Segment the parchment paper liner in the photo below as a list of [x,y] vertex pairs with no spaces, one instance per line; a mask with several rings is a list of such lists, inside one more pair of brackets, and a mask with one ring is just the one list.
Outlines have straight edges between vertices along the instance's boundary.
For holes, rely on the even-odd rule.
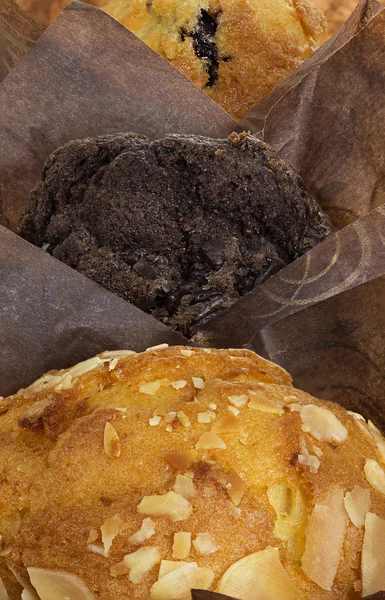
[[[69,139],[108,132],[137,131],[156,137],[171,131],[224,137],[238,126],[217,105],[118,23],[97,9],[75,1],[46,31],[1,86],[0,97],[6,109],[0,117],[0,129],[3,141],[0,157],[3,222],[13,229],[48,153]],[[150,317],[98,287],[3,229],[0,233],[2,248],[2,293],[5,300],[0,322],[2,338],[0,369],[0,389],[8,393],[29,382],[50,366],[61,367],[91,355],[101,348],[129,346],[138,349],[158,342],[163,333],[172,340],[181,339]],[[203,345],[252,347],[285,365],[307,390],[314,382],[314,362],[305,370],[301,358],[309,335],[315,336],[317,322],[322,332],[325,315],[318,313],[320,303],[337,295],[347,320],[352,321],[364,341],[379,323],[374,310],[362,310],[362,303],[351,305],[342,292],[375,280],[385,273],[384,249],[385,223],[383,211],[380,207],[338,232],[305,256],[286,268],[199,331],[194,341]],[[366,70],[373,45],[379,43],[377,22],[381,25],[385,13],[370,9],[370,5],[362,3],[344,30],[303,67],[301,85],[332,60],[334,67],[340,56],[344,66],[350,48],[367,46]],[[378,385],[367,391],[372,379],[361,384],[370,400],[348,396],[345,389],[355,387],[357,364],[338,360],[334,369],[319,370],[316,389],[348,406],[367,412],[378,422],[383,420],[382,396]],[[277,115],[283,131],[301,131],[301,146],[289,135],[285,148],[293,157],[306,155],[306,142],[311,149],[312,138],[305,135],[310,109],[296,111],[297,121],[283,116],[280,106],[299,86],[294,74],[295,84],[270,111],[266,121]],[[323,175],[329,164],[340,158],[349,145],[328,144],[319,157],[317,173],[323,189]],[[376,85],[362,101],[366,106],[375,104],[379,88],[385,89],[384,76],[377,63],[373,67]],[[381,340],[370,352],[370,359],[379,372],[385,371]],[[365,287],[367,306],[377,306],[381,302],[380,285]],[[367,213],[372,203],[362,166],[358,161],[363,192],[362,205]],[[370,128],[371,143],[377,147],[385,134],[382,127]],[[318,120],[328,122],[331,100],[328,96],[319,111]],[[330,94],[331,82],[317,75],[315,89],[320,97],[320,85]],[[347,105],[358,100],[350,82],[345,91]],[[280,330],[297,342],[288,348],[279,335]],[[93,315],[84,309],[93,295]],[[301,106],[309,105],[306,85]],[[350,336],[343,338],[345,344],[359,343]],[[381,51],[377,48],[372,60],[380,60]],[[308,332],[309,310],[314,328]],[[317,194],[317,179],[313,177],[313,193]],[[368,139],[361,137],[356,143],[369,144]],[[330,193],[337,193],[339,188],[332,185]],[[285,349],[284,356],[280,351],[280,342]],[[341,77],[332,83],[338,87]]]
[[21,10],[14,0],[0,0],[0,83],[10,71],[11,71],[21,58],[35,42],[44,31],[44,27],[34,21],[31,17]]

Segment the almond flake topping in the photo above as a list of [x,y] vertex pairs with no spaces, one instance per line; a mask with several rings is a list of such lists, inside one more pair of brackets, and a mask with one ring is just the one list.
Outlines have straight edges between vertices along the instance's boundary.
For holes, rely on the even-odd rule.
[[98,537],[98,533],[96,529],[91,529],[90,532],[89,536],[87,540],[87,544],[90,544],[96,541]]
[[147,347],[146,352],[150,352],[160,350],[165,349],[169,347],[169,344],[165,343],[157,345],[148,348]]
[[239,505],[243,497],[246,490],[246,482],[233,470],[224,477],[219,480],[221,484],[225,487],[229,497],[236,507]]
[[306,540],[305,551],[302,557],[302,569],[311,580],[324,590],[331,591],[340,561],[348,522],[348,517],[344,505],[344,495],[342,489],[337,486],[332,486],[328,491],[323,503],[315,505],[309,519],[306,531]]
[[161,386],[161,381],[157,380],[159,381],[155,381],[142,384],[139,388],[139,392],[144,394],[151,395],[155,395]]
[[[247,556],[236,562],[228,568],[219,583],[218,592],[225,595],[233,597],[242,598],[242,600],[255,600],[259,599],[270,600],[301,600],[303,598],[280,562],[279,551],[277,548],[269,548]],[[255,594],[258,589],[258,595]]]
[[191,597],[191,589],[196,589],[205,590],[209,589],[214,579],[214,574],[209,568],[198,567],[197,563],[188,563],[168,573],[161,578],[150,588],[150,600],[184,600]]
[[215,420],[216,414],[212,411],[207,411],[205,412],[199,412],[197,418],[199,423],[210,423],[214,418]]
[[137,353],[131,350],[117,350],[115,351],[108,351],[101,354],[101,358],[111,359],[124,357],[131,356],[136,354]]
[[332,411],[325,408],[310,404],[302,407],[301,413],[302,427],[303,431],[307,432],[320,441],[333,442],[331,441],[344,442],[348,435],[348,431],[337,418]]
[[151,427],[158,426],[160,423],[162,419],[162,417],[158,415],[154,415],[153,417],[149,419],[149,424]]
[[193,541],[193,545],[197,553],[201,555],[205,555],[215,553],[219,548],[215,543],[211,534],[209,533],[198,533]]
[[352,491],[345,494],[344,505],[351,521],[357,528],[364,527],[366,515],[370,507],[370,490],[359,486],[355,486]]
[[251,397],[247,407],[260,411],[261,412],[274,414],[283,415],[284,411],[282,407],[278,405],[275,401],[270,399],[266,395],[259,391],[248,390],[248,392]]
[[174,534],[173,548],[172,557],[178,559],[183,560],[188,558],[191,548],[191,532],[179,532]]
[[105,557],[107,556],[107,555],[103,547],[98,546],[93,544],[88,544],[87,547],[88,550],[93,553],[101,555]]
[[100,528],[102,536],[102,541],[104,548],[105,554],[109,554],[108,553],[111,547],[112,543],[116,536],[123,532],[127,526],[127,524],[118,513],[112,517],[106,519],[106,520]]
[[362,595],[366,597],[381,591],[385,589],[385,554],[383,550],[385,547],[385,520],[373,513],[368,512],[366,516],[365,525],[365,531],[362,554]]
[[128,540],[131,544],[141,544],[145,541],[151,538],[155,533],[155,524],[153,520],[149,517],[143,520],[140,530],[132,535]]
[[171,382],[171,386],[175,389],[177,390],[182,389],[187,385],[187,381],[185,380],[176,380],[178,381]]
[[190,428],[191,426],[191,422],[189,418],[184,412],[185,411],[178,411],[176,414],[176,415],[181,423],[185,428]]
[[234,416],[238,416],[240,414],[240,410],[237,408],[231,405],[230,405],[227,407],[229,412],[233,414]]
[[192,377],[193,384],[196,389],[203,389],[205,388],[205,384],[202,378],[198,377]]
[[178,494],[186,498],[192,498],[197,495],[197,491],[191,478],[186,475],[182,475],[178,474],[173,487],[173,491]]
[[131,583],[136,584],[140,583],[151,569],[161,562],[161,556],[158,548],[149,546],[147,547],[143,547],[132,553],[125,555],[121,562],[111,567],[110,572],[111,576],[115,577],[121,575],[128,574],[128,578]]
[[182,356],[187,357],[191,357],[194,353],[193,351],[186,349],[181,349],[180,352]]
[[145,496],[137,507],[138,513],[154,516],[166,516],[174,522],[185,520],[192,514],[192,505],[182,496],[172,491],[170,491],[165,494],[161,495]]
[[174,561],[166,560],[162,560],[160,564],[160,566],[158,575],[158,579],[160,579],[169,573],[179,568],[188,564],[190,563],[188,563],[180,560]]
[[111,371],[115,369],[118,363],[118,358],[115,358],[111,360],[109,366],[109,371]]
[[108,362],[108,359],[102,359],[98,357],[93,357],[76,365],[70,369],[69,369],[68,373],[74,378],[82,375],[92,370],[106,362]]
[[234,395],[228,396],[228,398],[231,404],[237,408],[241,408],[247,404],[249,400],[249,398],[247,395],[243,394],[244,395]]
[[3,582],[1,578],[0,579],[0,600],[9,600],[9,597],[7,591]]
[[235,432],[240,430],[240,424],[238,420],[235,415],[231,414],[226,415],[215,422],[211,427],[211,431],[215,433],[226,433]]
[[115,429],[111,423],[107,422],[105,426],[104,433],[104,450],[107,455],[111,458],[118,458],[121,453],[121,446],[119,437]]
[[225,443],[216,433],[211,432],[207,432],[202,434],[196,445],[196,449],[226,449],[227,447]]
[[385,495],[385,472],[379,464],[375,461],[371,459],[367,459],[365,465],[364,469],[365,475],[367,480],[374,489],[380,493]]
[[64,598],[69,598],[79,600],[95,600],[95,596],[91,593],[86,585],[79,577],[63,571],[55,571],[46,569],[34,568],[27,569],[31,583],[37,592],[38,596],[42,599],[57,600],[61,600]]

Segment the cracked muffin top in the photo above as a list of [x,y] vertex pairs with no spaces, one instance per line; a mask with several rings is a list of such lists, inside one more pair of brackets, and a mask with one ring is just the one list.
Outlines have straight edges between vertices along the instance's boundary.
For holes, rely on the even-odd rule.
[[319,400],[293,387],[289,373],[247,350],[215,350],[161,345],[140,353],[121,350],[106,352],[66,370],[50,372],[26,389],[0,402],[0,597],[12,600],[26,599],[41,600],[190,600],[190,588],[210,589],[241,600],[355,600],[385,588],[385,538],[385,440],[373,424],[335,404]]
[[153,142],[140,135],[121,134],[71,142],[52,154],[44,167],[42,181],[34,191],[21,223],[20,232],[28,240],[45,249],[55,257],[189,337],[204,323],[247,293],[269,276],[320,242],[330,231],[330,223],[315,201],[311,198],[294,170],[274,155],[267,146],[252,136],[232,134],[228,140],[217,140],[190,135],[171,135]]
[[326,20],[320,10],[308,0],[211,0],[207,3],[196,0],[94,0],[90,2],[96,4],[121,22],[154,50],[171,63],[203,90],[237,120],[241,120],[256,102],[270,91],[316,49],[316,41],[326,27]]

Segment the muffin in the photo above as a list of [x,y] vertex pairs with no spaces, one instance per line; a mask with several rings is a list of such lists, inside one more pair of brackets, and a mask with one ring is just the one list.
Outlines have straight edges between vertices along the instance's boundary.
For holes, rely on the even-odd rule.
[[200,326],[228,307],[271,275],[316,245],[330,232],[330,223],[292,168],[275,156],[267,146],[252,136],[232,134],[227,141],[188,135],[170,135],[154,142],[135,134],[121,134],[71,142],[49,156],[43,171],[42,181],[34,191],[21,223],[20,232],[23,237],[37,246],[44,247],[49,253],[188,337],[192,336]]
[[247,350],[220,350],[159,346],[139,354],[128,351],[109,351],[69,369],[48,373],[31,386],[0,402],[1,437],[0,526],[0,597],[15,600],[21,597],[45,600],[107,600],[116,599],[189,600],[191,588],[206,589],[244,600],[316,600],[357,599],[385,588],[385,440],[373,424],[335,404],[318,400],[294,388],[289,373]]
[[326,20],[320,10],[308,0],[213,0],[206,2],[194,0],[93,0],[89,3],[100,7],[117,19],[204,91],[237,120],[241,120],[255,103],[270,91],[316,49],[316,41],[326,27]]

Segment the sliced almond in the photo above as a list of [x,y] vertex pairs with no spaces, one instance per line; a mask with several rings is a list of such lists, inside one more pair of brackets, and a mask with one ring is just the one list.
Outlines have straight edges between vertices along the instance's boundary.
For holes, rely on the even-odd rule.
[[196,460],[199,456],[197,450],[193,449],[183,451],[177,451],[167,454],[166,457],[167,462],[173,467],[178,470],[185,470],[189,468]]
[[154,381],[142,384],[139,388],[139,392],[143,394],[151,395],[155,395],[161,386],[161,381],[157,380],[159,381]]
[[9,600],[9,596],[6,589],[4,584],[1,578],[0,579],[0,600]]
[[365,465],[364,469],[365,475],[367,480],[374,489],[380,493],[385,495],[385,472],[379,464],[375,461],[371,459],[367,459]]
[[311,473],[317,473],[321,463],[317,456],[315,456],[308,454],[302,454],[298,455],[298,463],[304,466],[310,467],[309,468]]
[[228,398],[231,404],[237,408],[242,408],[242,407],[247,405],[249,398],[247,395],[243,394],[244,395],[234,395],[228,396]]
[[225,573],[219,583],[218,588],[219,593],[244,600],[299,600],[303,598],[281,564],[279,556],[279,550],[276,548],[269,548],[244,557],[230,566]]
[[164,343],[150,347],[146,349],[146,352],[149,352],[161,350],[165,349],[169,347],[169,344],[165,343]]
[[306,523],[307,513],[307,505],[305,496],[300,487],[295,486],[284,481],[273,484],[268,489],[267,494],[270,504],[274,509],[277,516],[274,527],[274,534],[277,538],[282,540],[288,544],[287,558],[291,560],[299,561],[304,551],[305,539],[303,532],[304,523]]
[[150,596],[151,600],[186,600],[190,598],[191,594],[191,589],[196,589],[207,590],[211,585],[214,578],[214,574],[210,569],[198,567],[196,563],[189,563],[179,568],[174,570],[161,578],[151,587]]
[[193,351],[186,349],[181,349],[180,352],[182,356],[187,357],[191,357],[194,353]]
[[171,382],[171,386],[175,389],[177,390],[182,389],[187,385],[187,381],[185,380],[176,380],[178,381]]
[[[193,564],[182,561],[178,561],[162,560],[160,564],[159,572],[158,575],[158,579],[160,579],[169,573],[183,566],[189,564]],[[192,563],[195,564],[197,563]]]
[[190,553],[191,547],[191,532],[178,532],[174,534],[173,549],[172,556],[174,558],[183,560],[188,558]]
[[191,422],[189,418],[184,412],[185,411],[178,411],[176,415],[179,420],[184,427],[186,428],[190,428],[191,426]]
[[225,433],[236,432],[240,430],[240,425],[239,421],[234,414],[226,415],[215,422],[211,427],[211,431],[218,434]]
[[88,546],[87,544],[87,548],[90,552],[101,555],[105,557],[107,556],[106,552],[105,552],[104,548],[93,544],[89,544]]
[[229,412],[233,414],[234,416],[238,416],[240,412],[240,410],[234,406],[230,405],[227,407]]
[[[33,591],[31,586],[31,588],[24,588],[21,594],[21,600],[39,600],[39,596]],[[7,600],[8,596],[4,598],[2,597],[0,592],[0,600]]]
[[284,413],[283,407],[278,405],[278,403],[268,397],[260,391],[249,390],[250,400],[247,407],[257,410],[261,412],[281,415],[285,414]]
[[149,419],[149,425],[152,427],[158,426],[160,423],[162,419],[162,417],[158,415],[155,415]]
[[131,356],[136,354],[137,353],[131,350],[117,350],[115,351],[108,351],[101,354],[101,358],[111,359],[124,357]]
[[211,432],[207,432],[202,434],[198,441],[196,445],[196,449],[226,449],[227,447],[225,443],[216,433]]
[[209,423],[215,419],[216,415],[213,411],[204,411],[206,412],[202,412],[198,413],[197,419],[199,423]]
[[324,590],[331,591],[342,554],[342,549],[348,523],[348,516],[344,507],[344,495],[342,489],[337,486],[331,486],[322,504],[316,504],[311,514],[306,531],[306,538],[305,551],[302,558],[302,568],[308,577]]
[[227,505],[234,519],[235,518],[237,521],[240,517],[242,512],[241,509],[237,508],[230,500],[227,501]]
[[119,437],[117,432],[111,423],[107,422],[105,426],[104,433],[104,450],[107,455],[111,458],[118,458],[121,453],[121,446]]
[[362,555],[362,576],[363,596],[369,596],[385,589],[385,520],[373,513],[367,513],[365,523],[365,531]]
[[119,569],[112,567],[109,572],[113,576],[117,576],[125,573],[123,572],[125,567],[128,578],[131,583],[136,584],[140,583],[144,578],[161,560],[161,556],[158,548],[149,546],[150,547],[143,547],[132,553],[125,555],[122,562],[114,567],[118,567],[119,564]]
[[112,517],[106,519],[106,520],[100,528],[102,536],[102,541],[104,548],[105,553],[108,554],[111,547],[112,543],[116,536],[123,532],[127,526],[127,524],[118,513]]
[[151,538],[155,533],[155,523],[150,517],[143,520],[140,530],[133,534],[128,540],[131,544],[141,544],[145,541]]
[[337,418],[331,410],[311,404],[302,407],[300,414],[303,425],[302,426],[303,431],[307,432],[320,441],[333,442],[331,441],[344,442],[348,435],[348,431],[344,426]]
[[169,518],[174,522],[185,520],[191,515],[192,509],[190,502],[180,495],[172,491],[162,495],[145,496],[137,508],[139,513],[154,516],[165,516]]
[[89,535],[89,536],[86,543],[89,544],[90,544],[96,541],[98,537],[98,531],[95,529],[91,529]]
[[228,494],[231,500],[235,506],[239,505],[243,497],[246,490],[246,482],[233,470],[227,474],[219,479],[220,483],[225,487]]
[[118,363],[118,358],[115,358],[111,360],[109,366],[109,371],[111,371],[115,369]]
[[186,475],[182,475],[178,474],[173,487],[173,491],[181,495],[186,498],[192,498],[197,495],[197,491],[191,478]]
[[192,377],[193,384],[196,389],[203,389],[205,388],[205,384],[203,379],[199,377]]
[[61,600],[68,598],[79,600],[95,600],[95,596],[90,591],[83,581],[78,577],[69,573],[60,571],[56,571],[31,567],[27,569],[31,582],[39,596],[40,600]]
[[346,492],[344,502],[345,508],[352,523],[358,528],[364,527],[366,515],[370,507],[370,490],[356,485],[351,492]]
[[213,537],[210,533],[198,533],[193,541],[193,545],[197,553],[201,555],[205,555],[215,553],[219,548],[215,543]]
[[68,373],[74,378],[83,375],[101,365],[107,361],[98,357],[94,357],[80,363],[69,369]]

